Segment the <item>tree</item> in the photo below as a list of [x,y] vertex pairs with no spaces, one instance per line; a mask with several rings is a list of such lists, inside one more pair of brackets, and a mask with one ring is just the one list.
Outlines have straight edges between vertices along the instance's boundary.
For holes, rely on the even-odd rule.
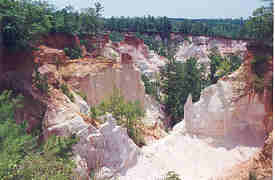
[[217,70],[218,72],[218,67],[219,67],[222,61],[222,57],[219,52],[218,49],[219,48],[214,48],[210,50],[212,51],[211,52],[208,56],[210,60],[210,72],[209,77],[211,85],[212,84],[216,83],[218,81],[218,77],[216,75]]
[[164,103],[165,105],[165,110],[167,114],[171,116],[172,120],[172,126],[181,120],[184,116],[184,106],[189,95],[192,94],[193,102],[199,101],[200,94],[202,87],[202,83],[201,79],[203,74],[202,69],[198,67],[197,59],[191,58],[186,60],[186,62],[181,62],[173,60],[175,59],[170,59],[169,63],[163,68],[161,72],[162,84],[161,82],[162,88],[161,86],[162,91],[165,95]]
[[37,142],[38,138],[41,134],[34,134],[36,133],[27,134],[26,129],[26,123],[16,124],[14,117],[14,115],[16,108],[22,108],[22,96],[17,96],[10,91],[5,90],[0,95],[0,172],[0,179],[7,180],[14,180],[21,179],[19,180],[40,179],[61,179],[68,180],[76,179],[76,175],[73,170],[75,167],[75,163],[69,158],[72,154],[72,145],[76,143],[78,139],[74,136],[68,137],[61,137],[51,136],[43,145],[39,146]]
[[246,30],[249,34],[249,36],[257,40],[258,42],[268,46],[273,47],[273,1],[271,0],[263,0],[263,2],[267,2],[268,4],[257,9],[253,12],[253,16],[249,18],[249,21],[245,24],[245,28]]
[[95,5],[95,13],[96,17],[101,17],[103,12],[104,8],[100,2],[96,2]]

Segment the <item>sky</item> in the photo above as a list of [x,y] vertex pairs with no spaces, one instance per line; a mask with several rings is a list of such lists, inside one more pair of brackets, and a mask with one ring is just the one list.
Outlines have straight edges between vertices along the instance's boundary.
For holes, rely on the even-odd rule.
[[[241,17],[246,18],[252,15],[253,10],[263,5],[260,0],[96,0],[103,5],[104,9],[104,16],[107,17],[116,16],[114,17],[121,16],[129,17],[149,15],[156,16],[165,16],[173,18],[239,18]],[[48,0],[54,3],[57,7],[61,8],[69,4],[73,6],[77,9],[85,8],[92,5],[96,1],[90,0]]]

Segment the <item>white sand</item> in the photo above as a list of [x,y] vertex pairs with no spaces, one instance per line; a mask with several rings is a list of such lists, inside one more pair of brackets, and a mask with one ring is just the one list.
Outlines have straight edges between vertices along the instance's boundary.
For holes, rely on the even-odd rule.
[[173,133],[151,145],[145,146],[142,150],[142,155],[140,155],[138,162],[135,166],[121,173],[119,179],[122,180],[159,180],[169,171],[174,171],[180,175],[181,179],[190,180],[205,180],[220,175],[226,169],[246,160],[256,152],[259,148],[251,147],[236,147],[232,149],[227,149],[223,147],[213,147],[206,143],[206,140],[196,138],[192,138],[188,135],[183,135],[177,132],[173,132]]

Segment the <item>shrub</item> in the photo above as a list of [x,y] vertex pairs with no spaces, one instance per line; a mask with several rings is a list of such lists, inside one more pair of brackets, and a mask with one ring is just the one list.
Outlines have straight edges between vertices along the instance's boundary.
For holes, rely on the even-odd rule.
[[58,137],[54,135],[48,139],[38,152],[31,152],[27,154],[20,164],[17,169],[14,173],[14,179],[28,180],[31,179],[55,179],[66,180],[68,179],[73,180],[77,176],[73,170],[76,167],[74,163],[70,158],[72,154],[72,145],[77,143],[78,139],[74,136],[68,137]]
[[269,58],[266,56],[255,56],[253,60],[251,62],[251,68],[252,72],[256,74],[258,77],[262,77],[264,73],[265,68],[264,67],[263,65],[266,63]]
[[87,40],[83,39],[81,39],[80,42],[80,44],[86,46],[84,47],[88,47],[88,43],[89,44]]
[[92,118],[96,118],[101,115],[105,114],[107,112],[111,113],[113,116],[117,121],[118,125],[120,125],[127,128],[127,132],[130,138],[132,138],[135,143],[140,146],[144,145],[145,143],[143,136],[142,137],[141,126],[143,125],[141,121],[141,117],[143,117],[145,113],[143,109],[141,107],[139,102],[138,101],[134,102],[126,102],[123,96],[121,96],[119,92],[116,88],[113,94],[109,99],[104,101],[101,103],[96,107],[92,107],[91,110],[91,116]]
[[34,139],[31,136],[26,134],[25,129],[26,125],[25,123],[21,125],[17,125],[14,120],[14,115],[16,107],[22,107],[19,100],[22,100],[22,96],[12,97],[12,91],[4,91],[0,96],[0,160],[1,158],[0,165],[0,179],[4,179],[8,177],[13,177],[13,171],[18,165],[25,155],[27,150],[32,147],[33,143],[29,143]]
[[39,89],[42,92],[46,94],[47,94],[49,90],[48,79],[46,76],[42,76],[38,70],[37,71],[37,66],[35,69],[34,83],[35,87]]
[[80,96],[86,101],[87,101],[87,96],[84,92],[78,91],[75,92]]
[[257,178],[255,172],[249,172],[249,180],[257,180]]
[[252,80],[251,84],[252,82],[252,87],[255,91],[257,93],[263,93],[265,86],[264,78],[260,77],[257,76],[257,75],[253,75],[255,76],[252,76]]
[[71,58],[69,59],[77,59],[82,57],[82,49],[78,46],[77,46],[73,48],[64,48],[65,55],[69,57]]
[[169,171],[166,176],[164,180],[181,180],[178,174],[177,174],[173,171]]
[[219,78],[228,75],[236,70],[240,67],[242,63],[242,59],[238,56],[236,55],[232,55],[228,57],[222,57],[218,49],[219,48],[214,48],[210,50],[212,51],[211,52],[208,57],[209,57],[210,61],[210,72],[209,76],[210,84],[213,84],[217,82]]
[[18,125],[14,120],[14,112],[17,107],[22,107],[20,102],[23,97],[21,96],[15,96],[9,91],[4,91],[0,96],[0,172],[0,179],[7,180],[25,180],[34,179],[39,180],[46,179],[71,180],[76,179],[76,174],[72,171],[75,167],[74,161],[70,160],[72,145],[76,143],[79,140],[73,135],[70,137],[61,137],[51,136],[44,144],[40,146],[37,144],[38,136],[34,136],[26,134],[26,123]]
[[184,41],[188,41],[189,44],[192,44],[192,42],[188,37],[184,37]]
[[66,84],[62,84],[61,87],[62,92],[73,102],[75,101],[75,99],[73,95],[70,91],[67,85]]
[[124,35],[121,33],[114,31],[112,31],[109,35],[110,40],[114,42],[119,42],[124,40]]
[[156,98],[156,100],[160,101],[160,97],[159,93],[160,89],[160,82],[156,80],[157,81],[150,81],[150,80],[147,76],[143,74],[142,76],[142,80],[144,83],[145,90],[146,94],[148,94]]

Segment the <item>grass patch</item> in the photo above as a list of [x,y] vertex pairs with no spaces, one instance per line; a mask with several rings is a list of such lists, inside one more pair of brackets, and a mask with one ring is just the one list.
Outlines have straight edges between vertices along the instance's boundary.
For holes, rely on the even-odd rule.
[[73,95],[70,91],[67,85],[66,84],[62,84],[60,88],[61,88],[62,92],[73,102],[75,102],[75,99]]

